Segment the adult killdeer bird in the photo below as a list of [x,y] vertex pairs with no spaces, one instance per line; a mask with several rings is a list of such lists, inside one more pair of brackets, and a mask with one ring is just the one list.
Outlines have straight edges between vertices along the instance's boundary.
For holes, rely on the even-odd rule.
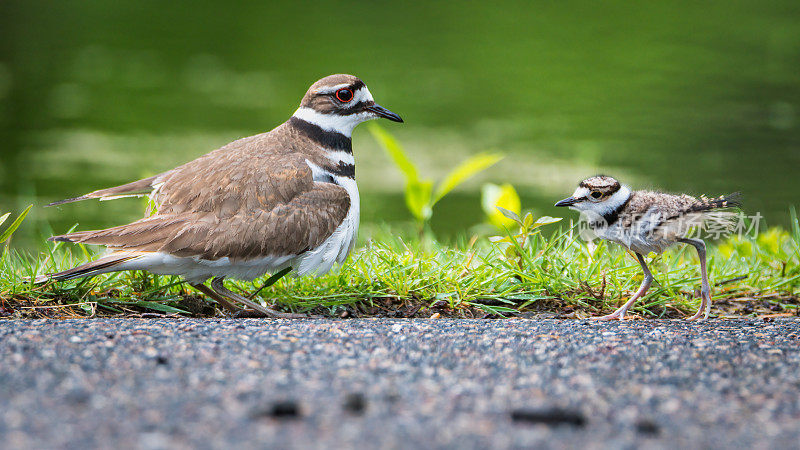
[[[145,179],[53,203],[48,206],[88,199],[108,200],[121,197],[149,195],[154,207],[144,218],[129,224],[102,230],[76,232],[49,238],[53,241],[105,245],[111,252],[97,260],[65,271],[41,276],[37,280],[66,280],[117,271],[144,270],[157,274],[180,275],[192,285],[230,310],[238,310],[227,300],[242,303],[273,318],[294,316],[266,308],[225,288],[222,281],[227,277],[252,280],[266,273],[294,270],[297,276],[327,273],[335,262],[343,262],[354,246],[359,223],[359,195],[355,179],[355,163],[351,143],[351,132],[359,123],[380,117],[403,123],[400,116],[376,104],[366,85],[356,76],[339,74],[322,78],[309,88],[295,113],[285,122],[269,132],[237,140],[179,167]],[[202,283],[213,277],[210,288]]]
[[698,226],[711,223],[724,227],[729,226],[735,214],[729,211],[716,211],[723,208],[738,206],[737,194],[712,198],[677,195],[647,191],[633,191],[610,176],[599,175],[581,181],[572,196],[558,202],[554,206],[563,207],[567,206],[582,213],[590,229],[597,237],[616,242],[635,252],[645,276],[637,292],[623,305],[611,314],[594,319],[601,320],[624,319],[626,312],[633,303],[647,292],[653,277],[644,260],[644,256],[651,252],[661,253],[667,248],[677,243],[685,243],[695,247],[699,256],[702,279],[701,304],[697,312],[688,320],[707,319],[710,311],[710,288],[707,275],[705,242],[687,237],[691,230]]

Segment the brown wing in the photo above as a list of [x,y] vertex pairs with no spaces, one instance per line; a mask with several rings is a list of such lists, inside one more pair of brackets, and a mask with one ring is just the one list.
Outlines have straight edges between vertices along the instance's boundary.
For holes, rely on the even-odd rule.
[[686,195],[676,195],[658,192],[648,191],[634,191],[631,196],[625,209],[626,213],[620,215],[621,224],[626,227],[630,226],[636,221],[644,217],[651,209],[655,209],[662,217],[662,221],[666,221],[674,217],[678,217],[684,212],[697,202],[696,198]]
[[158,213],[170,215],[213,212],[221,218],[230,217],[243,211],[270,210],[280,204],[285,204],[301,193],[313,188],[313,175],[304,157],[292,152],[292,148],[266,134],[240,140],[177,168],[163,175],[153,197]]
[[223,257],[246,258],[257,256],[298,254],[323,242],[345,218],[350,205],[349,196],[343,188],[335,184],[314,182],[312,172],[305,157],[296,153],[289,143],[282,141],[279,135],[267,133],[238,140],[206,155],[163,174],[153,180],[156,214],[130,224],[104,230],[80,232],[50,238],[54,240],[104,245],[116,250],[147,251],[164,251],[181,256],[197,256],[210,259]]
[[[237,140],[172,170],[144,179],[119,186],[99,190],[77,197],[54,202],[46,206],[53,206],[88,199],[111,199],[121,197],[146,195],[156,190],[155,202],[174,212],[197,210],[211,211],[221,202],[230,201],[232,193],[243,198],[259,198],[240,195],[260,189],[267,201],[287,200],[294,190],[294,186],[278,185],[280,180],[291,179],[291,173],[278,173],[297,169],[298,162],[305,162],[290,159],[294,149],[284,133],[278,133],[268,132]],[[159,212],[164,212],[160,207]]]
[[702,196],[698,198],[687,195],[676,195],[664,193],[647,191],[636,191],[631,196],[626,207],[626,213],[620,216],[620,222],[623,227],[629,227],[636,221],[647,217],[648,213],[654,213],[648,219],[647,223],[663,237],[672,238],[684,236],[692,227],[701,226],[705,223],[713,223],[718,227],[728,227],[732,226],[731,220],[736,216],[726,213],[709,214],[710,211],[739,206],[738,193],[712,198]]
[[686,194],[680,195],[646,191],[638,191],[633,193],[626,209],[634,215],[642,216],[651,208],[656,208],[665,221],[681,217],[688,214],[697,213],[718,209],[735,207],[740,205],[738,192],[729,195],[710,198],[703,196],[697,198]]
[[52,238],[63,241],[105,245],[115,250],[143,251],[148,252],[162,251],[178,256],[195,256],[211,260],[227,257],[234,259],[248,259],[266,256],[296,255],[320,245],[339,225],[344,219],[350,206],[350,199],[345,190],[337,185],[326,183],[315,183],[311,189],[299,193],[286,203],[280,203],[271,209],[257,209],[242,211],[223,218],[211,213],[196,212],[173,215],[158,214],[127,225],[96,231],[78,232]]

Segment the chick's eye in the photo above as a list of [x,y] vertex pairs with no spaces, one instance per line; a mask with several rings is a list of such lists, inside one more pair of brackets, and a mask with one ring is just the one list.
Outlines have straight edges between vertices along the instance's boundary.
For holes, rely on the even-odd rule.
[[601,198],[602,197],[602,193],[598,191],[595,191],[590,194],[592,198],[597,199]]
[[338,100],[344,103],[346,103],[350,102],[353,98],[353,91],[347,88],[344,88],[337,91],[336,91],[335,95]]

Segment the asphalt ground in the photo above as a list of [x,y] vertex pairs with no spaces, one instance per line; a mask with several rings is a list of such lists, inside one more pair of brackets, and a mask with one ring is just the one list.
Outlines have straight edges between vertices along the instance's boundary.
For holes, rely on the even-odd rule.
[[0,321],[0,448],[509,448],[534,447],[569,448],[800,448],[800,320],[714,320],[702,323],[654,320],[599,323],[569,320],[500,320],[352,319],[348,320],[186,319],[91,319],[63,320]]

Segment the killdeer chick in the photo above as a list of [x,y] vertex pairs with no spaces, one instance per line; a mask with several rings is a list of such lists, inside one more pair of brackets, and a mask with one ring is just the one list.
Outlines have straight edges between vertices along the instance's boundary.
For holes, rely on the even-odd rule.
[[[293,317],[256,303],[225,288],[222,281],[227,277],[252,280],[264,274],[293,270],[297,276],[327,273],[335,262],[343,262],[354,246],[359,223],[359,194],[355,179],[355,165],[350,134],[359,123],[379,117],[403,123],[400,116],[376,104],[366,85],[356,76],[337,74],[320,79],[308,89],[298,108],[288,120],[271,131],[235,141],[181,166],[145,179],[53,203],[48,206],[89,199],[108,200],[121,197],[149,195],[154,207],[144,218],[129,224],[102,230],[77,232],[51,237],[51,241],[104,245],[110,250],[108,254],[92,262],[64,271],[38,277],[36,281],[66,280],[117,271],[144,270],[157,274],[180,275],[194,287],[230,310],[238,310],[230,301],[241,303],[272,317]],[[213,277],[210,288],[202,283]]]
[[579,211],[584,215],[590,229],[597,237],[616,242],[633,251],[644,272],[645,277],[636,293],[623,305],[611,314],[594,319],[601,320],[624,319],[627,310],[646,293],[654,279],[643,257],[651,252],[660,254],[667,248],[678,243],[690,244],[696,248],[700,262],[702,281],[701,304],[697,312],[688,320],[707,319],[710,311],[710,288],[707,275],[705,243],[701,240],[687,237],[694,228],[709,223],[724,227],[729,226],[735,214],[729,211],[716,211],[723,208],[738,206],[737,194],[712,198],[689,196],[647,191],[633,191],[610,176],[599,175],[581,181],[572,196],[557,202],[554,206],[567,207]]

